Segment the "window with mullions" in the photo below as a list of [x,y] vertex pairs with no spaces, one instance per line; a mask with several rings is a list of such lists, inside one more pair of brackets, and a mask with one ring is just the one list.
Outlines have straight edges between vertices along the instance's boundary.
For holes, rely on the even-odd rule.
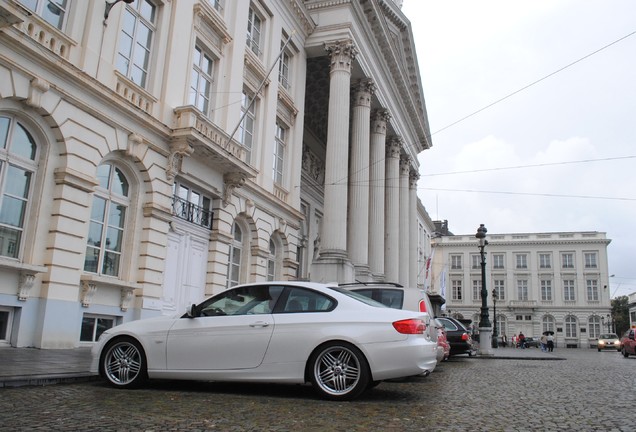
[[249,12],[248,18],[247,37],[247,47],[259,57],[261,53],[260,46],[262,27],[262,21],[261,19],[252,7],[250,7]]
[[[290,90],[290,70],[291,54],[287,50],[283,50],[279,62],[279,83],[285,90]],[[283,40],[281,43],[281,50],[285,43]]]
[[497,301],[504,301],[506,300],[505,293],[505,280],[501,279],[495,279],[493,282]]
[[473,279],[472,281],[473,295],[473,300],[477,301],[481,299],[481,293],[482,281],[478,279]]
[[461,301],[463,297],[462,292],[462,281],[460,280],[452,280],[452,300]]
[[502,254],[494,254],[492,255],[493,269],[497,269],[499,270],[504,269],[504,255]]
[[526,269],[528,268],[527,255],[528,254],[516,254],[516,268],[519,269]]
[[80,338],[80,342],[96,342],[103,332],[111,328],[115,325],[115,317],[106,317],[102,316],[85,314],[82,319]]
[[454,270],[461,270],[462,268],[462,255],[450,255],[451,263],[451,269]]
[[5,116],[0,116],[0,186],[1,190],[0,201],[0,256],[15,258],[19,257],[22,244],[22,240],[28,205],[33,180],[36,169],[37,146],[33,137],[22,124],[13,117]]
[[588,268],[593,268],[593,269],[597,268],[597,253],[595,252],[587,252],[585,253],[584,254],[585,264],[585,268],[590,269]]
[[173,214],[179,218],[207,228],[212,228],[213,215],[212,206],[212,199],[197,191],[188,186],[175,182],[173,185]]
[[570,279],[565,279],[567,280],[563,280],[563,284],[564,300],[567,301],[575,301],[575,281]]
[[553,300],[552,289],[552,280],[546,279],[542,280],[540,280],[541,300],[544,301],[551,301]]
[[528,280],[526,279],[521,279],[517,280],[517,300],[522,301],[527,301],[528,299]]
[[551,254],[541,253],[539,255],[539,267],[542,269],[549,269],[552,267],[551,264]]
[[23,5],[34,12],[41,17],[47,22],[53,26],[61,30],[64,26],[66,14],[68,10],[67,0],[17,0]]
[[269,245],[269,255],[267,261],[267,281],[274,281],[276,276],[276,246],[273,240],[270,238]]
[[565,318],[565,337],[568,338],[573,338],[577,337],[577,321],[575,317],[570,315]]
[[189,95],[189,103],[193,105],[205,115],[208,116],[210,111],[210,103],[213,81],[213,75],[214,61],[211,56],[204,51],[198,44],[194,52]]
[[121,170],[109,163],[98,166],[97,174],[99,185],[94,195],[90,220],[85,260],[84,271],[109,276],[120,276],[126,214],[130,204],[129,197],[129,183]]
[[243,241],[243,232],[239,225],[235,222],[232,229],[233,241],[230,246],[228,257],[228,266],[227,283],[226,288],[230,288],[239,284],[241,275],[242,256],[244,248]]
[[599,301],[600,297],[598,280],[594,279],[587,279],[586,281],[587,293],[587,300],[590,301]]
[[567,269],[573,269],[574,267],[574,254],[572,253],[564,253],[561,255],[562,259],[562,268]]
[[134,0],[132,4],[126,5],[120,37],[118,54],[116,64],[118,71],[135,83],[141,87],[145,88],[147,83],[149,62],[153,37],[156,30],[155,26],[156,14],[156,7],[150,0]]
[[246,152],[246,162],[250,164],[253,145],[253,141],[256,117],[256,101],[252,101],[253,96],[244,91],[243,90],[242,97],[241,114],[243,119],[239,127],[238,135],[238,139],[243,146]]
[[284,163],[286,143],[287,130],[282,126],[280,122],[276,122],[276,131],[274,151],[273,170],[273,179],[275,183],[281,185],[283,181]]
[[601,330],[601,320],[599,316],[592,316],[589,318],[588,327],[588,337],[592,339],[596,339],[600,336]]

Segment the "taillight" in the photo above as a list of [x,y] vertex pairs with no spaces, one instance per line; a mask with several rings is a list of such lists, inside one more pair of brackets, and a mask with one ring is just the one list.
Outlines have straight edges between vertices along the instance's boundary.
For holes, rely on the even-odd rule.
[[426,304],[424,300],[422,298],[419,302],[419,311],[422,312],[427,312],[426,308]]
[[404,320],[393,322],[393,326],[399,333],[406,334],[425,334],[426,326],[423,320],[417,319],[407,319]]
[[470,339],[470,335],[466,333],[463,333],[461,337],[462,341],[468,341]]

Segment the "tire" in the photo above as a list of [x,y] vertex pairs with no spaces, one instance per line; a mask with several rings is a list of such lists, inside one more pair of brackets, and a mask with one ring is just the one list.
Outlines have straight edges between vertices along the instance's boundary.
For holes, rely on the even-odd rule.
[[629,354],[625,349],[623,346],[622,350],[622,354],[626,359],[629,355]]
[[601,349],[599,347],[598,352],[601,352]]
[[330,342],[319,347],[311,356],[308,363],[309,380],[314,388],[323,399],[342,401],[355,399],[374,384],[371,378],[368,363],[361,351],[352,345],[345,342]]
[[142,385],[147,379],[147,364],[145,354],[141,345],[137,340],[129,337],[122,337],[109,342],[103,350],[100,359],[100,375],[105,378],[110,385],[117,388],[136,388]]

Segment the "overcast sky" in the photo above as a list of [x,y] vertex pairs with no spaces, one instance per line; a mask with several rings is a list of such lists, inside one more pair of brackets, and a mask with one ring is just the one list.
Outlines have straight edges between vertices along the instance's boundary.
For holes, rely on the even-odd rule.
[[491,234],[532,232],[604,231],[611,242],[608,248],[611,298],[636,292],[636,0],[404,0],[403,11],[412,23],[433,144],[432,148],[420,154],[421,167],[418,194],[433,220],[447,220],[453,234],[473,234],[482,222]]

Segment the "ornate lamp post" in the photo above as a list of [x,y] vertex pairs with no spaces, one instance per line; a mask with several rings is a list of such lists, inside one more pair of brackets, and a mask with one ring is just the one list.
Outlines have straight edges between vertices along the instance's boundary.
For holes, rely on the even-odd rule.
[[611,332],[611,319],[610,314],[607,314],[606,317],[607,317],[607,321],[606,321],[607,323],[608,333]]
[[481,289],[481,296],[482,302],[479,326],[480,354],[483,355],[493,355],[491,344],[487,342],[492,340],[492,326],[489,317],[487,301],[487,297],[488,293],[486,285],[486,274],[485,247],[488,243],[486,239],[487,228],[481,223],[476,233],[476,237],[479,241],[480,259],[481,257],[481,276],[482,280]]

